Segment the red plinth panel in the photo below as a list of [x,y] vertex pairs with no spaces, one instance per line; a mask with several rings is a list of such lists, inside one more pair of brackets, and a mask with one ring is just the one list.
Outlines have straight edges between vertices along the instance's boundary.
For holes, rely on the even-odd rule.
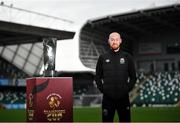
[[26,80],[26,85],[27,83],[26,90],[27,97],[26,107],[27,105],[26,113],[27,121],[32,122],[72,122],[73,120],[73,93],[72,78],[70,77],[38,77],[36,78],[30,78]]

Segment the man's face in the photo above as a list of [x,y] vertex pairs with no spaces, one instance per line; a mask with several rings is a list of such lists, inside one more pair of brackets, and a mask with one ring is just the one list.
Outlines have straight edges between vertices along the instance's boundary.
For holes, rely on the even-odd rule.
[[117,33],[111,33],[109,37],[109,40],[108,41],[111,49],[113,50],[117,50],[119,48],[122,41],[120,35]]

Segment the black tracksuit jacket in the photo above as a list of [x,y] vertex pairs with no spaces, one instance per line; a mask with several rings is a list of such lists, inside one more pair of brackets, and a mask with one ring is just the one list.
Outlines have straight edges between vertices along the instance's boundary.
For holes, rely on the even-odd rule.
[[134,86],[136,81],[136,75],[134,63],[131,55],[125,52],[120,50],[116,52],[115,52],[112,50],[111,50],[107,53],[99,56],[99,58],[96,67],[96,73],[95,80],[98,88],[103,94],[105,96],[111,99],[119,100],[120,99],[126,98]]

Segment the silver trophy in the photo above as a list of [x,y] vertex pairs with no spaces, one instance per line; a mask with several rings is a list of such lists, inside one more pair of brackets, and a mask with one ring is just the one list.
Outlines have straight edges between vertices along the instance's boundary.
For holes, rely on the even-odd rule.
[[44,38],[43,41],[43,46],[44,62],[44,76],[49,77],[54,77],[55,75],[55,64],[56,48],[56,43],[57,39],[55,38]]

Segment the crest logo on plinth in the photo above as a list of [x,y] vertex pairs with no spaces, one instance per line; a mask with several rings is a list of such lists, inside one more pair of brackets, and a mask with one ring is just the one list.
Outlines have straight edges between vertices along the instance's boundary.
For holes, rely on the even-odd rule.
[[63,117],[65,113],[65,109],[61,109],[62,98],[59,94],[55,93],[52,93],[48,95],[47,98],[47,102],[49,107],[48,111],[47,109],[44,110],[44,114],[46,115],[47,120],[51,122],[51,121],[55,122],[57,121],[61,121],[61,120]]

